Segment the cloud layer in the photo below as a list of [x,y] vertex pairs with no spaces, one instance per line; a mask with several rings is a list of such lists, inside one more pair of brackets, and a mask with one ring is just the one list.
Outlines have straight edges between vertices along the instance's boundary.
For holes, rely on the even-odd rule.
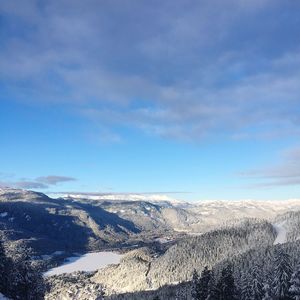
[[[24,189],[46,189],[52,186],[57,184],[66,182],[75,181],[76,179],[72,177],[64,176],[51,175],[47,176],[39,177],[33,180],[22,180],[24,179],[16,180],[0,180],[0,187],[8,187]],[[0,176],[4,178],[8,176]]]
[[[276,137],[289,134],[299,134],[300,56],[300,25],[300,3],[296,1],[263,0],[195,1],[140,1],[136,0],[88,1],[68,0],[39,2],[35,0],[23,2],[12,0],[0,3],[2,20],[0,56],[0,78],[8,93],[13,93],[21,99],[64,106],[95,124],[106,137],[119,126],[138,129],[145,133],[173,139],[198,140],[204,137],[224,135],[231,138]],[[117,131],[111,133],[115,140],[119,140]]]
[[250,179],[258,180],[260,183],[255,184],[253,187],[264,188],[268,188],[276,186],[287,186],[300,185],[300,147],[294,147],[294,148],[287,150],[282,153],[281,158],[277,164],[269,166],[266,166],[262,168],[241,173],[240,176]]
[[72,177],[65,176],[49,175],[50,176],[45,176],[36,178],[36,181],[42,183],[51,185],[55,185],[59,183],[67,182],[71,181],[75,181],[76,179]]

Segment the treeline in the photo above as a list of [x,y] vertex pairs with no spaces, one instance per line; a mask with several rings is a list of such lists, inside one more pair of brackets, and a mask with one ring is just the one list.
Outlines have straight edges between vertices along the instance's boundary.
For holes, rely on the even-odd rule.
[[4,248],[2,243],[0,241],[0,293],[11,299],[33,300],[37,300],[44,299],[45,290],[45,286],[42,274],[33,264],[30,254],[30,250],[27,249],[23,249],[17,253],[12,257],[7,256]]

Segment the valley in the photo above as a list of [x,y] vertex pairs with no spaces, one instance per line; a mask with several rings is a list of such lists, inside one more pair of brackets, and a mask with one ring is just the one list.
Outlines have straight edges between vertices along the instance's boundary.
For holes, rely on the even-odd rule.
[[[278,202],[242,201],[225,201],[194,203],[151,200],[143,201],[139,199],[112,199],[68,197],[51,198],[43,194],[23,190],[1,189],[0,196],[0,230],[4,245],[13,256],[26,247],[32,250],[31,259],[44,272],[49,288],[45,298],[51,300],[58,299],[58,294],[64,295],[65,299],[73,299],[65,295],[73,286],[80,286],[83,290],[101,286],[108,299],[140,299],[135,297],[149,299],[153,296],[180,289],[185,285],[189,285],[194,269],[201,270],[205,267],[213,268],[217,274],[225,263],[229,260],[234,264],[234,275],[238,278],[242,271],[245,259],[259,261],[261,251],[269,253],[270,259],[277,246],[283,245],[296,261],[298,251],[298,234],[300,226],[300,200],[290,200]],[[92,295],[97,290],[89,293],[81,299],[94,299]],[[266,272],[270,271],[271,263],[265,264]]]

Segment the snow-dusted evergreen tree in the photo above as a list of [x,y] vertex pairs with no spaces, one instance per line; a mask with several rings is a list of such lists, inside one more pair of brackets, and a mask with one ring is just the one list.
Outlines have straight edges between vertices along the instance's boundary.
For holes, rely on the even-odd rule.
[[273,286],[274,294],[273,296],[275,300],[276,299],[284,300],[291,299],[289,296],[290,281],[292,273],[292,270],[290,260],[290,256],[282,249],[284,248],[280,248],[275,251],[274,274]]
[[[105,291],[102,285],[93,281],[92,279],[93,275],[92,273],[81,272],[77,271],[70,274],[66,274],[58,275],[47,278],[48,288],[45,298],[45,300],[101,300],[105,298]],[[154,293],[153,298],[157,295]]]
[[199,297],[196,299],[202,300],[206,300],[209,294],[209,284],[211,280],[212,275],[211,274],[211,270],[209,270],[207,266],[206,266],[203,271],[202,270],[201,276],[199,280]]
[[227,264],[227,266],[222,270],[221,277],[217,285],[217,290],[218,298],[216,299],[223,300],[232,300],[236,299],[236,291],[232,269],[232,268],[231,264]]
[[181,286],[177,291],[176,293],[175,300],[187,300],[187,290],[185,286]]
[[208,284],[208,295],[206,299],[207,300],[215,300],[219,299],[216,297],[218,297],[216,284],[215,277],[213,271],[211,271],[210,280]]
[[45,288],[42,273],[33,267],[30,255],[30,249],[26,249],[24,248],[20,254],[12,259],[12,268],[10,274],[9,281],[9,296],[14,299],[31,300],[35,300],[44,299]]
[[264,294],[262,300],[273,300],[274,298],[272,296],[272,290],[269,284],[267,283],[266,282],[263,286],[263,290]]
[[242,273],[241,278],[241,284],[240,291],[241,289],[240,296],[241,300],[251,300],[252,298],[250,280],[246,273]]
[[290,280],[291,285],[289,291],[293,299],[298,300],[300,300],[300,262],[296,267],[294,273],[292,274],[291,281]]
[[10,271],[10,261],[8,257],[6,256],[4,248],[2,244],[2,242],[0,242],[0,292],[4,294],[6,294],[8,289],[9,280],[8,279],[8,275]]
[[252,275],[251,290],[251,294],[252,300],[261,300],[263,297],[264,293],[263,288],[263,284],[261,274],[261,268],[260,270],[259,266],[255,265],[252,269],[251,271]]
[[199,276],[196,270],[197,269],[194,269],[192,277],[192,281],[191,292],[192,300],[199,300],[200,298],[200,293],[199,289],[200,287]]
[[87,284],[87,285],[79,283],[68,287],[68,289],[62,297],[58,299],[69,300],[80,300],[84,299],[95,300],[103,300],[104,298],[104,293],[102,288],[100,284],[94,283]]

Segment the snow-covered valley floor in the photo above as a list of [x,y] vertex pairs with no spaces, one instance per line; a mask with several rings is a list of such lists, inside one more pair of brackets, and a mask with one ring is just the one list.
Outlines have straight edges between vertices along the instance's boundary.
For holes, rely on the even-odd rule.
[[284,222],[281,223],[273,224],[274,229],[275,229],[277,234],[276,238],[274,242],[274,245],[279,244],[285,243],[286,242],[286,238],[287,232],[284,226]]
[[120,262],[122,255],[114,252],[95,252],[93,253],[88,253],[81,256],[71,257],[66,259],[66,262],[62,265],[54,268],[45,273],[45,276],[59,275],[65,273],[71,273],[77,271],[94,271],[105,267],[110,264],[116,264]]

